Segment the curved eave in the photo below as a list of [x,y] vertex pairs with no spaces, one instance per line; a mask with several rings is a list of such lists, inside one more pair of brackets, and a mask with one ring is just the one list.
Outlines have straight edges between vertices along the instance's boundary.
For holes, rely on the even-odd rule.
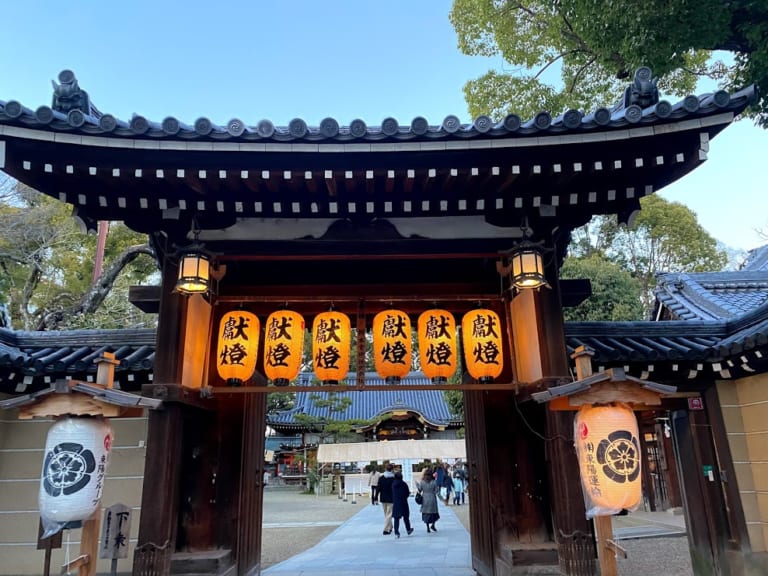
[[210,134],[194,137],[97,131],[92,127],[73,128],[60,119],[44,125],[26,112],[12,119],[0,108],[0,168],[23,183],[75,206],[78,216],[95,220],[121,220],[141,230],[189,230],[189,222],[194,215],[203,229],[228,229],[241,220],[260,219],[429,218],[451,216],[480,216],[493,225],[519,228],[522,213],[537,218],[557,219],[559,226],[579,225],[597,213],[627,213],[636,209],[639,198],[655,191],[692,170],[706,158],[709,139],[729,124],[748,102],[749,90],[732,97],[726,107],[704,106],[692,113],[680,107],[667,119],[642,114],[634,124],[620,117],[600,127],[583,120],[573,129],[553,124],[544,129],[531,126],[512,130],[448,132],[444,130],[418,135],[400,132],[384,139],[370,134],[344,141],[332,138],[276,140],[277,136],[249,140],[245,135],[215,138]]
[[401,413],[405,412],[415,417],[423,423],[435,429],[444,430],[449,423],[448,421],[432,419],[421,411],[415,408],[398,406],[399,407],[388,407],[381,410],[374,418],[379,419],[385,418],[388,415],[397,412]]
[[543,110],[527,121],[511,113],[498,123],[482,115],[470,123],[461,123],[457,117],[450,115],[439,124],[430,124],[424,117],[417,117],[408,125],[401,126],[395,118],[387,118],[378,125],[368,126],[363,120],[355,120],[348,126],[342,126],[335,118],[326,118],[317,126],[310,126],[301,118],[294,119],[288,126],[275,126],[270,120],[262,120],[254,126],[233,118],[224,126],[216,125],[204,116],[189,125],[171,116],[161,120],[152,120],[136,115],[131,120],[120,120],[107,113],[96,118],[73,109],[68,115],[43,106],[33,110],[16,101],[0,102],[0,124],[41,128],[54,133],[68,133],[127,140],[194,142],[263,143],[320,143],[341,144],[455,141],[487,138],[498,139],[570,134],[600,130],[619,130],[636,125],[675,123],[687,119],[699,118],[725,111],[740,113],[755,97],[754,87],[748,87],[732,94],[720,91],[716,94],[690,95],[673,104],[664,100],[645,109],[635,105],[613,111],[600,107],[588,115],[574,109],[557,116]]

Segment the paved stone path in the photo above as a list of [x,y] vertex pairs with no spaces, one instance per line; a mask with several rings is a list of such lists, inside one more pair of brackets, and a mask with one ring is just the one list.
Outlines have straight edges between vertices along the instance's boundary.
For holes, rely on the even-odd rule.
[[[438,533],[427,534],[418,512],[412,513],[414,532],[409,537],[401,527],[401,539],[396,539],[394,533],[387,536],[382,534],[383,518],[381,507],[366,505],[316,546],[269,568],[261,573],[266,576],[476,576],[471,568],[470,535],[449,507],[442,506],[440,510],[441,519],[437,523]],[[412,504],[412,509],[417,510],[416,506]]]

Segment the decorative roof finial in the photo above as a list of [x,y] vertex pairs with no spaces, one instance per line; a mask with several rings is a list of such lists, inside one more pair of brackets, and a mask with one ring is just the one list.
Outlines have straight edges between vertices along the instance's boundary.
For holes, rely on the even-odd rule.
[[87,92],[81,89],[73,71],[65,69],[58,74],[59,84],[52,80],[53,90],[52,106],[53,110],[66,114],[73,110],[78,110],[87,115],[96,117],[97,118],[101,116],[97,109],[91,103]]
[[643,109],[654,105],[659,102],[659,94],[657,86],[658,78],[652,78],[652,72],[649,67],[643,66],[636,70],[633,80],[625,90],[622,100],[618,103],[614,109],[616,111],[627,108],[632,105],[636,105]]

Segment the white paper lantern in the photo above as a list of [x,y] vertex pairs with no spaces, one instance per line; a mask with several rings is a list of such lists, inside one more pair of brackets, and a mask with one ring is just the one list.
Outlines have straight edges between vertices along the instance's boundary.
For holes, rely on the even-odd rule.
[[105,480],[113,438],[112,428],[107,420],[100,418],[78,418],[72,417],[57,421],[49,430],[46,442],[39,494],[40,515],[46,520],[60,523],[88,519],[99,506]]

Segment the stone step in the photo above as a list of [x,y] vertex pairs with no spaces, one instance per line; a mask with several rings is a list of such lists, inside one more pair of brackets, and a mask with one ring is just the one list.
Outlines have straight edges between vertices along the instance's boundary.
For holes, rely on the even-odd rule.
[[231,551],[224,549],[214,550],[196,552],[176,552],[171,557],[171,565],[170,574],[177,576],[223,576],[229,572],[233,566],[233,561]]

